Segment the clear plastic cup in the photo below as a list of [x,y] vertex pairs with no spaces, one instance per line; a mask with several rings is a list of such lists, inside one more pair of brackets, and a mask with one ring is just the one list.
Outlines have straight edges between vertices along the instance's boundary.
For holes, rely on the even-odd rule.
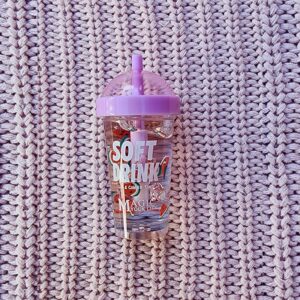
[[172,140],[174,117],[179,114],[180,100],[176,97],[163,79],[157,75],[142,70],[142,57],[134,54],[132,62],[132,70],[118,76],[109,83],[102,96],[97,99],[97,115],[104,118],[104,122],[112,197],[112,206],[116,231],[117,235],[127,238],[140,239],[148,239],[163,236],[167,233],[170,202],[169,198],[172,154]]

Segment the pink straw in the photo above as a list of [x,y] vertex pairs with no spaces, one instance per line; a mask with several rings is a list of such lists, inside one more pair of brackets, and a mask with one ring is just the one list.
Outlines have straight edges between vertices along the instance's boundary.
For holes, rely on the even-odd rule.
[[144,94],[143,81],[142,73],[143,67],[143,60],[141,55],[139,54],[133,54],[132,57],[132,84],[134,88],[133,91],[133,95],[142,95]]

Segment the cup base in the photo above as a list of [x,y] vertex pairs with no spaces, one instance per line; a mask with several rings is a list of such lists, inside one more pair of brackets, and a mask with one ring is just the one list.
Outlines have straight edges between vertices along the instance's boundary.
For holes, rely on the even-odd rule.
[[168,231],[168,229],[167,227],[163,229],[158,231],[146,232],[128,232],[127,237],[125,237],[125,235],[124,231],[116,229],[115,229],[117,237],[125,238],[131,240],[142,240],[159,239],[164,238]]

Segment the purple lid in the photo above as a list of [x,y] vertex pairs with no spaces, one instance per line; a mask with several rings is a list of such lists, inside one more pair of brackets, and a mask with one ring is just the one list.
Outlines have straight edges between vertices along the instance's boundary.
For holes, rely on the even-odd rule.
[[132,58],[132,70],[115,77],[105,88],[102,96],[96,100],[96,108],[97,116],[122,116],[145,115],[161,115],[180,114],[180,99],[176,96],[163,78],[156,74],[149,72],[143,70],[142,58],[140,55],[134,54]]

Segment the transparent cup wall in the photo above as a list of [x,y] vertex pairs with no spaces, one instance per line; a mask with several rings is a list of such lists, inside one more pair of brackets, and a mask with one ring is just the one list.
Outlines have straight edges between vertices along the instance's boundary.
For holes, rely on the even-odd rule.
[[137,132],[137,125],[141,120],[141,116],[134,116],[132,117],[105,117],[104,121],[111,188],[112,193],[111,197],[116,231],[119,236],[130,238],[145,239],[162,236],[167,232],[169,212],[169,198],[172,152],[172,141],[174,116],[146,116],[142,117],[143,127],[143,133],[146,134],[146,138],[136,141],[134,137]]

